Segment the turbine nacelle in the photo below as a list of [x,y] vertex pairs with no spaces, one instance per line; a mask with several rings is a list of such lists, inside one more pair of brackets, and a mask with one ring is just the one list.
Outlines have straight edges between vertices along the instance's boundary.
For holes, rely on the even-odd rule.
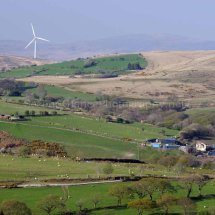
[[33,42],[34,44],[34,57],[36,60],[37,54],[37,40],[46,41],[44,42],[49,42],[49,40],[39,37],[36,36],[34,28],[32,22],[31,25],[33,35],[33,39],[26,45],[25,49],[29,47]]

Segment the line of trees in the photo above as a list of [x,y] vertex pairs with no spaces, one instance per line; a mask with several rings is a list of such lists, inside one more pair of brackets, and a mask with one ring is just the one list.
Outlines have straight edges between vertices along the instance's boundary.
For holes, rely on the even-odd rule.
[[[202,194],[202,189],[209,183],[210,179],[209,177],[202,175],[197,175],[193,176],[190,176],[181,180],[177,184],[167,179],[150,177],[142,179],[142,180],[128,184],[122,183],[113,185],[108,191],[108,195],[112,197],[116,200],[116,205],[108,206],[101,206],[101,202],[103,201],[103,195],[96,193],[90,197],[89,201],[92,206],[90,210],[85,207],[86,203],[83,199],[79,199],[74,203],[78,211],[74,212],[67,209],[68,201],[71,198],[68,186],[62,186],[62,196],[54,195],[50,195],[46,196],[37,203],[37,207],[44,213],[48,215],[58,212],[59,215],[69,215],[78,214],[87,215],[94,211],[99,210],[113,208],[111,209],[130,208],[136,209],[138,215],[142,215],[146,212],[155,212],[158,214],[169,214],[173,207],[180,206],[180,207],[184,214],[196,214],[197,210],[196,205],[192,198],[199,200],[205,198]],[[18,201],[11,200],[5,201],[1,204],[0,209],[1,215],[31,215],[32,213],[30,209],[23,203]],[[195,185],[198,191],[198,196],[190,197]],[[183,189],[185,195],[180,197],[176,194],[179,189]],[[212,214],[214,208],[208,208],[208,211],[203,214]]]

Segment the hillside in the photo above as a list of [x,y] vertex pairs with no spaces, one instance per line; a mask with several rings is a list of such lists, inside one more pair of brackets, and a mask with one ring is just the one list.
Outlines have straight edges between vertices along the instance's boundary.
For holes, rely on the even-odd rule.
[[[117,75],[126,73],[136,69],[140,69],[145,68],[146,64],[145,60],[142,55],[134,54],[126,54],[124,55],[118,55],[90,58],[85,59],[81,58],[74,60],[58,63],[40,66],[35,66],[31,67],[14,69],[10,71],[0,74],[0,77],[4,78],[19,78],[32,76],[45,75],[79,75],[96,74],[112,76],[117,76]],[[128,64],[132,64],[130,69],[128,68]],[[138,68],[133,68],[136,66]]]
[[215,96],[215,85],[214,87],[215,79],[215,51],[203,51],[185,52],[179,51],[177,52],[143,52],[142,54],[146,60],[147,64],[146,69],[135,73],[122,75],[122,76],[109,79],[94,78],[88,79],[81,77],[72,78],[68,76],[46,76],[48,77],[40,76],[21,79],[26,81],[50,84],[55,84],[59,86],[65,86],[69,89],[78,91],[94,93],[99,92],[102,94],[138,99],[138,100],[145,99],[157,101],[166,101],[169,97],[174,96],[178,97],[189,104],[198,103],[196,104],[207,103],[212,107]]
[[53,64],[53,61],[42,60],[36,59],[36,60],[31,58],[16,56],[0,56],[0,73],[3,69],[3,71],[8,70],[10,70],[14,68],[25,66],[38,65],[42,65],[47,64],[52,62]]

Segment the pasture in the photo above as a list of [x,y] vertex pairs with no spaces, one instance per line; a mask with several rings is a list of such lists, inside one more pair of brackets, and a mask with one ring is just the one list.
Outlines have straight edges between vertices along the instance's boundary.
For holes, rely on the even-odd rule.
[[[19,104],[8,103],[2,100],[1,101],[1,96],[0,98],[0,114],[11,114],[9,115],[16,113],[14,112],[18,112],[20,114],[24,114],[26,110],[32,111],[33,110],[37,112],[38,113],[40,111],[53,111],[50,109],[45,108],[36,106],[23,105]],[[16,99],[20,97],[15,97]]]
[[39,66],[34,66],[23,68],[16,69],[6,72],[0,74],[0,78],[21,78],[30,76],[45,75],[64,75],[87,74],[100,74],[107,73],[109,74],[114,73],[119,74],[128,72],[128,63],[135,63],[139,62],[140,66],[145,69],[146,62],[142,55],[134,54],[130,54],[128,55],[119,55],[107,57],[95,58],[91,59],[95,62],[92,66],[85,66],[89,59],[79,59],[60,63],[50,64]]
[[[96,100],[98,97],[98,95],[90,93],[81,92],[77,91],[74,91],[66,87],[60,86],[62,87],[51,85],[44,85],[44,89],[47,93],[47,96],[54,97],[62,97],[66,99],[77,99],[79,100],[91,102],[96,101]],[[36,92],[37,88],[35,88],[31,90],[28,90],[28,92]]]
[[[177,131],[173,130],[140,123],[128,124],[109,123],[102,119],[86,116],[71,114],[68,115],[35,117],[30,117],[28,121],[18,122],[12,122],[0,121],[0,130],[6,131],[15,136],[20,138],[24,138],[30,140],[34,140],[38,139],[51,142],[56,142],[62,144],[66,149],[69,155],[72,157],[80,156],[81,157],[92,157],[133,158],[137,158],[138,148],[137,142],[141,143],[142,142],[149,138],[160,138],[164,137],[163,132],[164,130],[166,135],[171,136],[177,135]],[[3,114],[12,114],[16,112],[23,115],[26,110],[34,110],[37,112],[44,110],[50,111],[51,110],[37,107],[13,104],[0,101],[0,112]]]
[[[116,199],[108,195],[108,191],[113,184],[101,184],[99,185],[69,186],[69,194],[71,197],[66,204],[68,208],[74,210],[78,210],[77,206],[75,205],[77,201],[82,200],[84,208],[92,209],[93,207],[91,200],[94,195],[98,194],[102,196],[102,201],[97,206],[103,207],[112,206],[116,205]],[[41,199],[50,194],[54,194],[56,195],[63,196],[63,192],[61,187],[56,187],[54,188],[49,187],[45,188],[36,188],[14,189],[0,189],[0,201],[11,199],[17,199],[26,203],[32,210],[34,214],[39,214],[44,215],[46,214],[38,209],[37,204]],[[214,194],[214,188],[213,183],[215,182],[210,182],[204,187],[203,192],[205,199],[196,201],[197,207],[197,212],[204,211],[209,207],[214,206],[214,199],[210,198],[210,194]],[[133,215],[137,214],[137,211],[132,209],[127,209],[126,207],[121,209],[103,210],[91,213],[95,215],[98,214],[102,215],[106,214],[117,215]],[[176,192],[174,193],[176,197],[185,197],[185,191],[181,188]],[[174,212],[182,212],[180,207],[175,206],[169,211]],[[190,196],[196,196],[198,195],[196,186]],[[127,198],[123,199],[123,204],[132,201]],[[160,212],[156,208],[153,212]],[[155,193],[154,197],[156,200],[157,196]],[[150,214],[149,211],[143,214]],[[174,183],[176,187],[177,184]],[[56,212],[52,214],[57,214]]]
[[[31,157],[27,158],[15,156],[4,155],[0,155],[0,181],[14,180],[15,181],[21,180],[27,181],[29,180],[36,184],[38,180],[39,181],[45,179],[61,179],[65,178],[80,179],[94,178],[95,179],[99,177],[108,177],[109,175],[104,174],[103,169],[106,164],[105,162],[82,162],[74,161],[68,158],[45,158]],[[136,164],[116,163],[112,163],[113,171],[112,176],[130,176],[131,173],[138,176],[153,174],[162,176],[164,174],[168,176],[176,174],[172,171],[168,171],[165,167],[161,166],[156,166],[145,164]]]

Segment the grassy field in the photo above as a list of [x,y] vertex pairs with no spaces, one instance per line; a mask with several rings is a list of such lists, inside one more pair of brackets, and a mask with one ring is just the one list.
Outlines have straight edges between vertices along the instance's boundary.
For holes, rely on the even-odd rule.
[[[46,90],[47,94],[47,96],[56,97],[62,97],[66,99],[78,99],[83,101],[87,101],[91,102],[96,101],[96,100],[98,96],[94,94],[90,93],[86,93],[82,92],[69,90],[62,86],[62,87],[51,85],[44,85],[44,90]],[[36,92],[37,88],[33,88],[35,89],[27,90],[31,92]]]
[[[37,177],[37,180],[54,178],[58,179],[65,178],[82,178],[82,179],[90,177],[90,178],[94,178],[106,176],[103,172],[103,168],[105,165],[105,163],[85,162],[76,162],[69,159],[45,158],[33,158],[35,157],[27,158],[0,155],[0,180],[33,180]],[[138,174],[139,168],[140,165],[124,164],[113,164],[114,171],[112,176],[123,175],[129,175],[128,169],[129,169],[136,174]]]
[[[108,195],[108,191],[113,184],[103,184],[101,185],[95,185],[73,186],[69,187],[69,193],[71,197],[67,203],[67,207],[73,210],[77,210],[75,203],[80,200],[84,200],[84,208],[93,208],[93,205],[90,200],[96,194],[100,194],[102,197],[102,202],[97,206],[107,206],[116,205],[116,199]],[[55,188],[46,187],[48,188],[37,188],[15,189],[4,189],[0,190],[1,195],[0,196],[0,201],[11,199],[17,199],[26,203],[32,210],[34,214],[38,214],[45,215],[44,213],[40,211],[37,207],[37,202],[49,194],[53,194],[63,196],[62,188],[59,187]],[[110,210],[105,210],[97,212],[91,214],[99,214],[106,215],[104,214],[117,215],[133,215],[137,214],[137,211],[132,209],[128,209],[124,209]],[[198,211],[205,211],[207,207],[211,207],[215,205],[215,200],[210,198],[200,201],[196,202]],[[203,188],[203,195],[214,194],[215,190],[214,191],[213,181]],[[174,195],[177,197],[185,197],[185,192],[182,188]],[[176,207],[172,208],[171,212],[182,212],[180,208],[176,206]],[[195,186],[191,196],[197,196],[197,189]],[[131,200],[128,199],[124,199],[123,204]],[[150,214],[145,212],[144,214]],[[156,198],[156,194],[154,197]]]
[[[12,123],[0,122],[0,130],[4,130],[17,137],[24,138],[31,140],[39,139],[47,141],[61,143],[66,149],[70,156],[74,157],[78,156],[93,157],[131,158],[137,158],[137,145],[133,143],[127,142],[120,139],[127,134],[130,134],[132,138],[140,129],[130,126],[127,127],[118,125],[112,127],[103,123],[103,127],[99,127],[105,133],[97,133],[95,124],[87,124],[90,126],[85,130],[79,131],[72,130],[69,128],[65,128],[61,125],[54,126],[49,122],[47,117],[47,120],[42,123],[34,122],[29,121],[21,123]],[[155,131],[147,134],[145,130],[146,136],[143,135],[144,139],[142,140],[144,141],[146,137],[151,137],[160,135]],[[115,134],[106,133],[112,131],[113,129]],[[150,126],[149,126],[149,131],[154,129]],[[77,120],[75,124],[79,123]],[[118,126],[119,130],[115,130],[117,128]],[[119,135],[114,137],[112,135]],[[141,134],[139,134],[140,139],[141,138]],[[72,124],[71,127],[75,127]],[[89,130],[89,128],[95,130]],[[105,130],[105,128],[109,129],[105,131]],[[133,130],[136,133],[132,133]]]
[[36,126],[25,123],[21,124],[17,123],[8,123],[0,122],[0,130],[4,130],[17,137],[24,138],[29,140],[33,140],[38,139],[51,142],[55,142],[59,143],[63,145],[70,156],[73,157],[79,156],[81,157],[85,156],[86,157],[110,157],[115,158],[120,157],[120,158],[124,157],[128,157],[132,158],[136,157],[136,153],[137,149],[136,144],[121,141],[89,134],[82,133],[69,130],[49,127]]
[[[33,106],[23,105],[8,103],[2,100],[1,101],[1,96],[0,98],[0,114],[15,114],[13,113],[18,112],[20,114],[24,114],[26,110],[30,110],[28,111],[34,110],[38,113],[40,111],[53,111],[50,109],[39,107]],[[15,99],[20,98],[18,97],[14,97]],[[8,98],[11,99],[13,98]]]
[[215,109],[213,108],[191,108],[193,109],[189,109],[184,113],[186,113],[191,116],[193,122],[195,123],[204,124],[202,125],[207,125],[215,120]]
[[116,138],[121,138],[119,139],[128,138],[134,140],[143,141],[150,138],[163,138],[162,130],[165,130],[165,133],[169,136],[173,136],[177,135],[177,131],[169,129],[162,128],[147,124],[135,123],[131,124],[109,123],[104,119],[100,119],[86,116],[82,116],[73,114],[68,114],[70,115],[60,116],[38,117],[32,117],[30,121],[24,122],[30,125],[47,126],[55,128],[60,128],[76,130],[84,131],[88,133],[93,134]]
[[[31,157],[27,158],[5,155],[0,155],[0,181],[11,180],[33,180],[37,177],[37,180],[46,179],[79,178],[95,178],[108,176],[103,173],[103,167],[105,166],[105,162],[98,163],[96,162],[77,162],[70,159],[44,158]],[[118,163],[112,165],[114,170],[111,176],[124,176],[132,174],[137,175],[146,175],[150,174],[157,175],[175,175],[174,171],[168,171],[165,167],[161,166],[156,166],[145,164],[128,164]],[[141,171],[142,168],[145,171]]]
[[118,73],[118,74],[126,72],[128,70],[127,68],[129,63],[135,63],[139,62],[141,66],[141,67],[145,68],[146,64],[146,62],[144,58],[140,55],[136,54],[131,54],[129,55],[121,55],[117,56],[105,57],[93,59],[96,63],[96,65],[88,67],[85,67],[86,61],[88,60],[82,59],[78,60],[74,60],[66,62],[59,63],[47,65],[38,66],[34,66],[27,68],[21,68],[10,71],[4,73],[0,73],[0,78],[9,78],[13,77],[16,78],[20,78],[35,75],[63,75],[86,74],[102,74],[103,72],[108,73]]
[[[56,142],[64,145],[70,156],[74,157],[78,156],[95,157],[104,157],[137,158],[137,146],[136,144],[124,141],[124,139],[129,139],[136,142],[142,142],[149,138],[160,138],[164,137],[161,130],[165,130],[166,135],[172,136],[177,135],[177,131],[158,127],[146,124],[137,123],[126,125],[124,124],[108,123],[103,119],[98,119],[90,117],[76,115],[74,114],[67,115],[42,117],[32,117],[29,121],[19,122],[8,122],[0,121],[0,129],[8,132],[11,134],[20,138],[25,138],[29,140],[41,139],[47,141]],[[23,113],[27,110],[34,110],[38,112],[44,108],[31,107],[23,105],[16,105],[0,101],[0,112],[3,114],[12,114],[16,112]]]

